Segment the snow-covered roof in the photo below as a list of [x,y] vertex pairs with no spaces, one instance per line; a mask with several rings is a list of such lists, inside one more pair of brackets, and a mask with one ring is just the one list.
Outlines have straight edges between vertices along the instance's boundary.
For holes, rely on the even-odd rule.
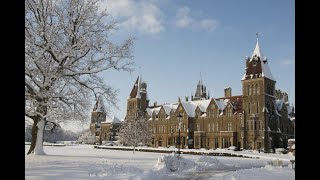
[[294,107],[289,105],[288,107],[287,105],[287,109],[289,115],[290,114],[294,111],[293,110]]
[[199,107],[202,112],[206,112],[207,108],[211,101],[211,99],[207,99],[207,100],[190,101],[189,103],[190,103],[196,106],[196,107],[199,106]]
[[154,108],[147,108],[146,110],[149,116],[153,116],[152,115],[154,111],[157,115],[159,113],[161,106]]
[[146,108],[146,110],[149,116],[152,116],[153,111],[154,110],[150,108]]
[[109,123],[116,124],[121,123],[121,120],[119,119],[115,116],[114,116],[110,119],[108,119],[104,122]]
[[277,99],[276,102],[276,107],[277,109],[276,110],[280,111],[282,107],[285,102],[284,97],[281,99]]
[[[250,62],[252,61],[254,56],[256,55],[256,56],[260,57],[261,63],[262,73],[262,77],[265,77],[274,81],[275,81],[275,79],[272,74],[268,65],[268,61],[264,61],[266,58],[263,54],[259,44],[259,40],[257,37],[257,40],[256,45],[251,57]],[[247,73],[245,73],[242,79],[243,80],[245,80],[246,74]]]
[[140,93],[141,87],[140,83],[141,85],[141,75],[139,74],[137,86],[138,86],[136,98],[140,99],[141,97]]
[[177,104],[164,104],[166,105],[162,105],[164,109],[166,114],[169,115],[171,110],[174,109],[172,110],[176,110],[178,106]]
[[101,96],[99,96],[97,101],[93,109],[94,112],[106,112],[106,110]]
[[250,59],[251,62],[255,54],[256,55],[259,57],[260,57],[261,61],[262,73],[262,77],[265,77],[275,81],[275,79],[272,74],[268,66],[268,61],[262,62],[264,61],[266,57],[264,56],[263,55],[262,51],[259,44],[259,39],[257,38],[256,46],[251,57],[251,61]]
[[223,111],[227,105],[229,101],[230,103],[230,100],[228,99],[217,99],[219,100],[214,99],[219,109]]
[[189,117],[195,117],[195,110],[197,106],[189,102],[181,102],[181,103]]
[[207,108],[211,101],[211,99],[206,99],[208,100],[199,100],[195,101],[181,102],[181,103],[183,106],[189,117],[195,117],[195,110],[199,105],[199,109],[203,112],[206,112]]

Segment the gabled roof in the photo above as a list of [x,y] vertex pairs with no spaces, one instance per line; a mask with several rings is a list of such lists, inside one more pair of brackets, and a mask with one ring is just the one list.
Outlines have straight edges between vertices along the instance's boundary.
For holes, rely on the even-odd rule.
[[163,107],[167,115],[170,115],[170,111],[173,109],[175,112],[176,108],[177,110],[178,104],[166,104],[164,105],[163,106]]
[[181,103],[189,117],[195,117],[195,113],[196,105],[193,104],[189,102],[181,102]]
[[220,110],[224,110],[227,105],[230,101],[229,99],[214,99],[217,105]]
[[211,100],[212,99],[209,99],[205,100],[199,100],[195,101],[181,102],[181,103],[189,117],[195,117],[195,111],[198,106],[199,108],[202,112],[206,112],[207,109],[209,104],[210,104]]
[[157,106],[159,107],[151,108],[147,108],[146,110],[149,116],[152,116],[153,112],[154,113],[157,115],[159,112],[162,106]]
[[206,112],[207,109],[209,104],[210,104],[211,100],[212,99],[209,99],[205,100],[200,100],[194,101],[190,101],[191,104],[195,105],[195,107],[199,106],[199,107],[202,112]]

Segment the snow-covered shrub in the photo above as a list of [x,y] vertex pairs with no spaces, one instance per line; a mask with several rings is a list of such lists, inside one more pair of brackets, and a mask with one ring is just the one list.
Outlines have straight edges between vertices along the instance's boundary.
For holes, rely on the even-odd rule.
[[161,158],[158,159],[155,166],[155,171],[160,173],[161,174],[179,173],[187,173],[193,171],[201,171],[216,170],[227,169],[232,170],[236,168],[233,166],[229,166],[222,163],[216,158],[208,156],[203,156],[201,157],[197,160],[195,162],[190,160],[186,159],[180,155],[180,158],[177,154],[171,153],[173,154],[166,155]]
[[86,144],[94,144],[96,142],[96,138],[94,133],[91,133],[90,131],[88,132],[83,133],[85,134],[80,135],[79,139],[78,140],[79,143]]
[[231,146],[227,149],[229,150],[233,150],[233,151],[237,150],[237,147],[235,146]]
[[230,169],[234,168],[234,167],[226,165],[218,160],[217,158],[208,156],[203,156],[196,160],[197,166],[198,167],[196,167],[198,171],[204,171],[216,169]]
[[157,170],[165,174],[172,172],[180,172],[194,168],[196,164],[192,161],[184,158],[181,156],[180,157],[176,154],[172,153],[173,154],[166,155],[161,158],[158,158],[158,160],[155,166]]
[[288,151],[284,148],[278,148],[275,150],[276,154],[286,154],[287,152]]

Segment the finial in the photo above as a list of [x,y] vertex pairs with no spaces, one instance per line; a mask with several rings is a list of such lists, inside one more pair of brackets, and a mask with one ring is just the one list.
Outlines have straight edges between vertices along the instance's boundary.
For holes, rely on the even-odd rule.
[[141,74],[141,66],[139,66],[139,74]]
[[256,32],[257,40],[259,37],[259,36],[258,32]]

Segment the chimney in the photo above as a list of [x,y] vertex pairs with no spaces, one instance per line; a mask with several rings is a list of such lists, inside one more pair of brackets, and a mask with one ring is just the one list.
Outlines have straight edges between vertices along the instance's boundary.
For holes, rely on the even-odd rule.
[[157,106],[157,102],[155,100],[154,105],[155,108]]
[[188,96],[185,96],[185,101],[188,102]]
[[224,89],[225,97],[229,97],[232,96],[231,93],[231,87],[228,87]]

